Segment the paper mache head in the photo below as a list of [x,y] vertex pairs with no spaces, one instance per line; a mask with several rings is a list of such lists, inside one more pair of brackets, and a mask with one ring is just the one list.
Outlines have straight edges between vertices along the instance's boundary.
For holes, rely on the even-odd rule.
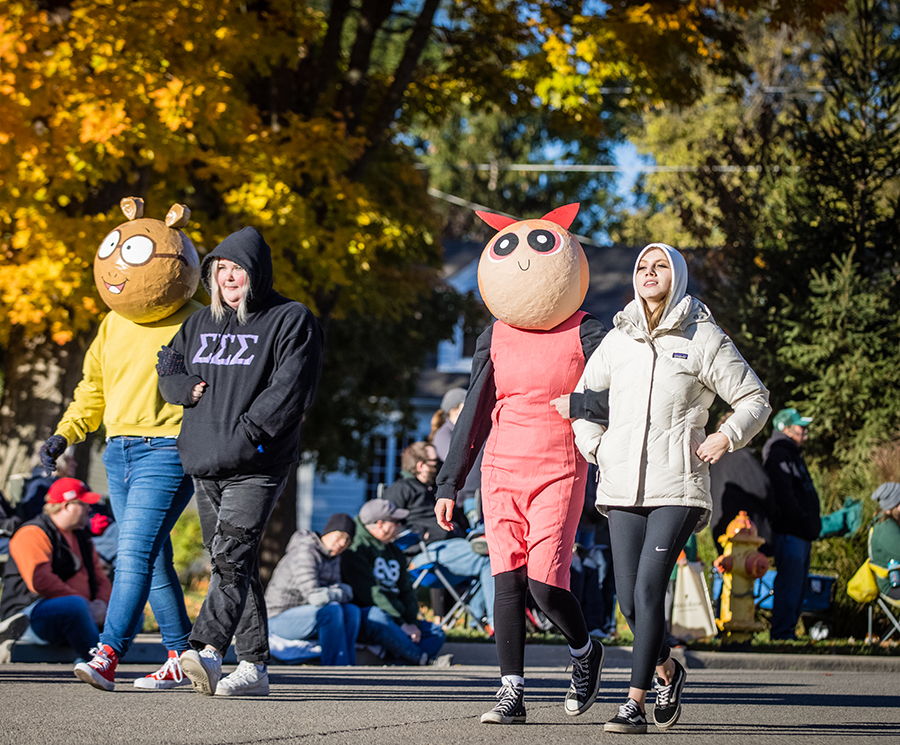
[[102,299],[114,312],[135,323],[149,323],[163,319],[175,313],[192,297],[198,286],[200,275],[200,261],[194,245],[181,229],[190,221],[190,210],[184,205],[176,204],[171,207],[164,220],[143,218],[143,199],[128,197],[121,200],[120,205],[128,221],[118,226],[105,237],[98,250],[94,262],[94,278]]
[[481,256],[478,269],[479,288],[484,302],[495,317],[513,327],[528,330],[550,330],[566,320],[579,309],[586,295],[589,282],[589,267],[583,248],[568,229],[578,212],[579,204],[575,203],[556,209],[539,219],[519,221],[493,213],[477,212],[480,217],[499,232],[486,246]]

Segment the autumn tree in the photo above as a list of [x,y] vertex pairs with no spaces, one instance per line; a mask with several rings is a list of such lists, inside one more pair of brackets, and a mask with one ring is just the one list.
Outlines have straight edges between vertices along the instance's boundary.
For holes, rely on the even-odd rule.
[[194,214],[187,231],[203,253],[236,228],[254,224],[273,247],[277,290],[310,306],[326,328],[328,350],[321,390],[306,427],[305,443],[323,468],[364,467],[367,435],[393,411],[410,412],[408,397],[425,355],[449,329],[462,306],[437,280],[441,259],[440,224],[408,133],[414,122],[443,126],[460,103],[476,114],[493,112],[511,121],[548,115],[598,139],[604,135],[604,86],[627,88],[615,105],[635,114],[669,100],[687,104],[701,91],[703,69],[739,70],[740,17],[765,5],[771,22],[793,21],[815,25],[836,0],[799,4],[736,0],[711,6],[689,2],[593,2],[501,0],[168,0],[7,0],[0,9],[0,335],[4,387],[0,407],[0,482],[25,466],[33,445],[50,434],[79,376],[80,359],[103,312],[89,269],[101,236],[121,220],[116,204],[123,195],[142,196],[149,216],[162,216],[173,202],[186,203]]

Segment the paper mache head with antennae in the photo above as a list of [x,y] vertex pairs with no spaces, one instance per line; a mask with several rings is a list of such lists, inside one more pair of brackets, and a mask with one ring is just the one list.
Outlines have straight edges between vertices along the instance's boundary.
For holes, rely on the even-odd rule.
[[102,299],[114,312],[135,323],[149,323],[166,318],[176,312],[192,297],[198,286],[200,275],[200,263],[196,249],[186,234],[181,230],[190,220],[190,210],[184,205],[176,204],[171,207],[164,220],[143,218],[143,200],[136,197],[127,197],[121,200],[120,205],[128,221],[115,228],[102,241],[94,260],[94,278]]
[[585,254],[580,244],[568,230],[579,210],[579,203],[574,203],[555,209],[541,218],[521,221],[492,213],[476,212],[484,221],[499,231],[484,249],[479,262],[478,281],[482,298],[493,315],[508,325],[525,330],[550,330],[566,320],[579,309],[585,298],[589,283],[589,268]]

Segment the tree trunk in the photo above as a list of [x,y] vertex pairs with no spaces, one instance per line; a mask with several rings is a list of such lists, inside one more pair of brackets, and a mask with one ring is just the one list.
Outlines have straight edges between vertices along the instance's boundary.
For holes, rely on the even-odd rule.
[[28,337],[19,329],[14,327],[4,351],[3,367],[5,375],[0,403],[0,483],[7,490],[10,476],[19,473],[30,473],[36,452],[47,437],[52,435],[81,376],[82,361],[87,347],[86,339],[81,338],[61,347],[45,336]]

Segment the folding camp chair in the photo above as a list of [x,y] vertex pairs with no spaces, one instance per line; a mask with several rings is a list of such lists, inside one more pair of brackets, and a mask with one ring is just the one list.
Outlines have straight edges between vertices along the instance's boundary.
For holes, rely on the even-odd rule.
[[[413,589],[422,588],[442,587],[454,598],[454,604],[445,615],[441,625],[444,630],[449,629],[462,617],[468,615],[480,632],[486,632],[480,619],[470,606],[471,601],[481,587],[481,578],[458,577],[437,562],[432,556],[425,541],[415,534],[407,533],[407,543],[413,536],[417,539],[420,552],[414,559],[424,559],[408,569],[413,580]],[[456,587],[468,581],[469,583],[462,593],[458,592]]]
[[868,605],[868,627],[867,640],[873,639],[872,628],[873,630],[873,611],[876,604],[882,609],[886,616],[892,627],[885,636],[881,638],[881,642],[886,641],[896,630],[900,635],[900,619],[895,615],[900,609],[900,602],[881,594],[874,601]]

